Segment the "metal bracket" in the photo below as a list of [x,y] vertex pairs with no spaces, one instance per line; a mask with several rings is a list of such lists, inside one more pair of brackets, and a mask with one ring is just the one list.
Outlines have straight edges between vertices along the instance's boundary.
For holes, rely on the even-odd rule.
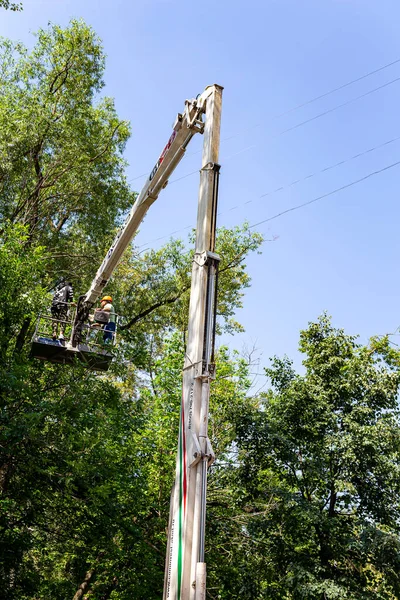
[[221,261],[221,257],[217,254],[213,252],[209,251],[206,252],[207,256],[207,263],[210,261],[220,262]]
[[209,467],[214,463],[216,458],[210,441],[208,437],[207,438],[207,456],[209,457],[208,462],[208,467]]
[[198,464],[202,458],[202,453],[200,445],[198,439],[194,434],[192,431],[193,444],[194,446],[193,460],[190,464],[189,467],[191,468]]
[[202,362],[202,370],[203,376],[207,377],[214,380],[216,375],[216,368],[215,363],[207,363],[204,359]]
[[182,121],[183,117],[181,113],[178,113],[176,118],[174,122],[172,127],[174,131],[179,131],[182,125]]
[[195,373],[194,378],[202,381],[209,379],[215,379],[216,365],[210,362],[208,363],[204,360],[196,364],[200,367],[201,365],[201,371],[199,367]]
[[200,170],[200,172],[213,171],[214,171],[218,172],[221,167],[218,163],[208,162],[210,163],[205,164]]
[[191,468],[197,465],[203,458],[207,457],[207,466],[210,467],[215,461],[215,454],[212,447],[211,442],[207,436],[206,443],[206,453],[202,453],[199,442],[196,436],[192,433],[193,438],[193,442],[195,449],[193,456],[193,460],[189,466]]
[[194,255],[193,262],[195,262],[198,266],[202,267],[207,265],[211,261],[220,262],[221,259],[219,255],[215,253],[209,251],[205,251],[201,253],[195,253]]
[[207,261],[207,252],[205,251],[201,253],[195,253],[194,255],[193,262],[197,264],[198,266],[202,267],[206,265]]
[[[192,99],[194,100],[185,100],[185,115],[188,129],[193,129],[197,132],[202,134],[204,132],[204,128],[205,124],[200,117],[204,112],[204,108],[203,104],[198,104],[198,100]],[[190,112],[193,111],[193,114]]]

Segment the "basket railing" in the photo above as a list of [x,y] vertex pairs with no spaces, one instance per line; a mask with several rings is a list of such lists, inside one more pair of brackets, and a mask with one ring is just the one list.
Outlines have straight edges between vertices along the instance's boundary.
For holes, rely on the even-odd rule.
[[[66,319],[61,319],[49,309],[46,313],[39,314],[36,324],[35,331],[33,336],[36,341],[40,341],[38,338],[53,339],[53,326],[56,325],[56,339],[59,340],[60,331],[62,325],[64,330],[63,337],[66,345],[70,340],[73,322],[75,317],[75,308],[69,303],[60,302],[57,304],[65,304],[68,310]],[[112,313],[115,320],[115,330],[106,328],[110,323],[110,321],[106,324],[94,322],[94,308],[89,312],[89,322],[83,324],[81,344],[91,348],[103,350],[116,345],[119,315]]]

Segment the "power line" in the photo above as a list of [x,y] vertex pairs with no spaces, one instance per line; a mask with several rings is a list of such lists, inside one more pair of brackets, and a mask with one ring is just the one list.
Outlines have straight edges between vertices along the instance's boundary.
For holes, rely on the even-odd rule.
[[[390,67],[400,62],[400,58],[399,58],[378,68],[328,91],[293,107],[281,113],[275,115],[269,120],[272,121],[278,119],[317,101],[332,94],[369,77]],[[240,133],[224,138],[220,141],[226,141],[239,136],[255,128],[260,127],[263,123],[258,123],[244,130]]]
[[[373,75],[399,63],[400,63],[400,58],[399,58],[378,68],[360,76],[328,91],[312,98],[270,118],[270,121],[273,121],[313,103],[334,93],[352,85]],[[258,123],[238,133],[224,138],[220,141],[227,141],[235,138],[255,128],[261,127],[262,123]],[[130,179],[127,183],[132,182],[149,175],[150,171],[147,172]],[[198,151],[188,154],[191,155],[197,154],[201,151]]]
[[[268,192],[264,193],[257,197],[227,209],[218,213],[218,216],[223,215],[240,207],[254,202],[264,197],[273,195],[279,192],[317,176],[323,173],[348,163],[352,161],[400,140],[400,136],[396,136],[396,137],[374,146],[364,151],[342,160],[313,173],[299,179],[295,180],[288,184],[277,188]],[[194,226],[190,225],[145,243],[138,247],[141,248],[150,244],[170,237],[171,236],[193,228]],[[190,175],[187,173],[186,177]]]
[[140,175],[136,176],[133,178],[129,179],[127,183],[130,183],[137,180],[150,174],[150,171],[147,171],[147,172]]
[[286,115],[294,111],[304,107],[321,99],[330,95],[347,87],[371,76],[396,64],[400,63],[400,58],[387,64],[382,66],[359,77],[326,92],[292,108],[274,117],[275,119]]
[[148,246],[153,243],[159,241],[160,241],[178,233],[182,233],[182,232],[193,228],[193,225],[190,225],[170,233],[164,236],[159,237],[138,246],[138,248],[143,248],[144,246]]
[[360,183],[372,177],[382,173],[390,169],[400,165],[400,161],[397,161],[378,170],[372,172],[361,178],[315,198],[306,202],[300,204],[292,207],[263,220],[249,226],[249,230],[250,229],[254,228],[264,223],[274,220],[287,213],[292,212],[333,195]]
[[302,178],[293,181],[285,186],[282,186],[271,191],[262,194],[258,197],[231,208],[227,210],[231,211],[241,206],[246,205],[264,197],[272,195],[280,191],[282,191],[305,181],[313,178],[321,174],[348,163],[352,161],[400,140],[400,136],[398,136],[364,151],[330,165],[320,170],[310,174]]
[[[266,139],[275,139],[289,132],[299,128],[326,115],[334,112],[339,109],[349,105],[380,90],[400,81],[400,77],[398,77],[362,94],[347,101],[311,117],[303,121],[281,131],[275,134],[269,135]],[[254,144],[223,158],[220,162],[225,162],[238,155],[246,151],[256,147],[260,144]],[[188,173],[168,183],[170,185],[198,173],[199,169]]]
[[348,105],[365,97],[399,81],[400,81],[400,76],[394,79],[368,91],[345,102],[325,111],[314,116],[299,123],[280,132],[277,136],[279,136],[298,128],[310,122],[322,117]]

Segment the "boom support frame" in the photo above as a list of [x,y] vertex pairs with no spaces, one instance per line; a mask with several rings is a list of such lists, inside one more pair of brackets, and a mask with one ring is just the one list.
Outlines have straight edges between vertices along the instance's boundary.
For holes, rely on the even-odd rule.
[[207,471],[215,457],[208,436],[208,423],[210,383],[215,373],[214,354],[218,269],[220,257],[215,253],[216,221],[220,164],[218,164],[222,99],[222,87],[214,86],[207,101],[200,182],[195,251],[192,270],[187,347],[183,376],[183,391],[175,482],[172,496],[163,600],[205,600],[206,580],[206,565],[204,561]]

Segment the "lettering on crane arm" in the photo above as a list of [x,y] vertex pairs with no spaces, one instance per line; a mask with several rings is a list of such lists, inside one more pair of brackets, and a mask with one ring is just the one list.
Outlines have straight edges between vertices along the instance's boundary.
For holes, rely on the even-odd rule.
[[175,138],[177,134],[178,133],[174,130],[171,135],[157,162],[150,174],[149,179],[149,181],[151,181],[155,175],[163,161]]
[[171,580],[172,570],[172,566],[173,544],[173,539],[174,533],[175,519],[173,518],[171,523],[170,540],[169,556],[168,573],[167,594],[167,599],[171,598],[170,597]]
[[194,381],[192,381],[190,389],[189,400],[188,422],[188,429],[191,430],[192,428],[192,420],[193,408],[194,388]]
[[[163,161],[167,153],[176,137],[177,133],[174,129],[157,162],[150,174],[149,181],[153,179],[155,175]],[[115,247],[127,224],[131,217],[133,208],[132,208],[123,225],[118,232],[109,250],[100,267],[99,272],[101,272],[110,258],[114,251]]]

